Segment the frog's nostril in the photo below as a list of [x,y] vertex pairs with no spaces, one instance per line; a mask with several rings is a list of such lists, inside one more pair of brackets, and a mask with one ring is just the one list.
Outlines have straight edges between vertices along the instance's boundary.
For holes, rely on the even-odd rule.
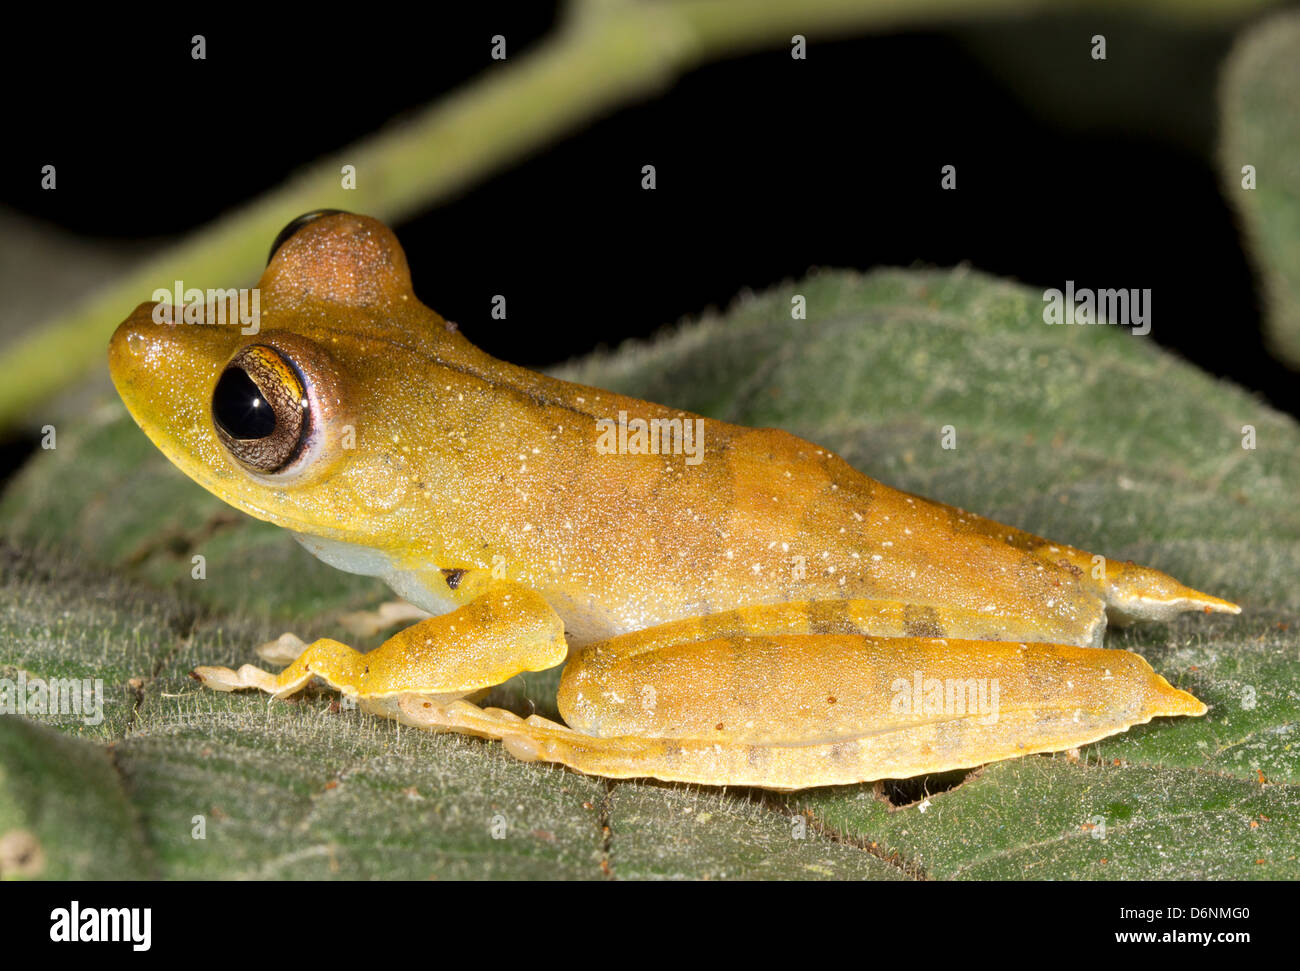
[[143,335],[137,332],[130,332],[126,339],[126,345],[127,349],[132,355],[139,356],[145,352],[147,343]]

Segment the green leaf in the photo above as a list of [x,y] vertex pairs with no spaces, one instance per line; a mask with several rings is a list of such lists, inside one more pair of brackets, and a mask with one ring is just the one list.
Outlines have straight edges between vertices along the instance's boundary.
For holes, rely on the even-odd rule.
[[[1112,557],[1133,558],[1244,605],[1241,617],[1199,617],[1108,632],[1108,645],[1137,650],[1173,682],[1212,706],[1204,719],[1162,719],[1071,755],[1038,756],[930,779],[785,794],[590,779],[552,766],[517,763],[493,743],[417,732],[343,708],[324,690],[287,702],[205,691],[187,677],[194,665],[254,661],[253,646],[289,628],[303,637],[340,633],[337,614],[384,600],[383,586],[326,568],[275,527],[235,515],[168,465],[102,388],[100,406],[67,403],[55,449],[35,456],[0,500],[6,554],[1,559],[0,676],[102,678],[107,706],[102,724],[46,717],[0,721],[0,830],[36,833],[50,874],[109,872],[127,845],[139,871],[160,876],[643,877],[1064,878],[1300,876],[1300,693],[1297,689],[1300,525],[1293,484],[1300,479],[1300,429],[1238,389],[1205,376],[1121,327],[1044,325],[1041,293],[964,270],[824,273],[739,303],[726,315],[565,367],[563,375],[745,424],[781,426],[833,448],[874,477]],[[496,692],[493,702],[554,715],[556,671],[518,678]],[[77,774],[47,753],[60,744],[77,753],[100,795],[82,805],[58,799]],[[807,297],[808,319],[791,319],[793,294]],[[941,448],[942,426],[956,427],[958,448]],[[193,555],[206,557],[206,580],[191,579]],[[119,840],[85,838],[93,821]],[[1253,426],[1257,448],[1242,448],[1245,425]]]
[[[1292,364],[1300,367],[1300,12],[1292,10],[1262,20],[1238,40],[1224,71],[1221,95],[1222,144],[1220,151],[1225,195],[1239,212],[1266,295],[1265,322],[1275,352]],[[1255,186],[1248,189],[1244,166],[1253,166]]]
[[39,876],[52,879],[136,879],[154,876],[152,853],[115,767],[113,746],[94,745],[23,718],[7,716],[0,719],[0,878]]

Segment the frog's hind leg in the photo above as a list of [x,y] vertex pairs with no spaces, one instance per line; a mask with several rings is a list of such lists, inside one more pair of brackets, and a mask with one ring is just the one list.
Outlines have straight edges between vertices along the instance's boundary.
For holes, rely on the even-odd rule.
[[1190,694],[1172,687],[1135,653],[1049,644],[847,635],[783,635],[711,639],[643,650],[642,634],[630,634],[593,647],[569,661],[558,699],[568,727],[534,716],[525,720],[503,711],[409,696],[398,700],[403,719],[412,724],[497,738],[519,759],[556,762],[585,773],[616,778],[639,777],[714,785],[748,785],[785,790],[917,775],[1083,745],[1162,715],[1203,715],[1206,707]]

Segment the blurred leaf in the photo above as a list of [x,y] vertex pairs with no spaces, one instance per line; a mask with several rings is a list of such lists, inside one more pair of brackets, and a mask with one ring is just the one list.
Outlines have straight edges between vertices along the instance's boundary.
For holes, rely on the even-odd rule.
[[[954,31],[958,40],[1035,115],[1037,121],[1049,130],[1063,130],[1090,137],[1119,134],[1144,141],[1177,144],[1181,149],[1201,154],[1214,142],[1215,123],[1213,108],[1215,73],[1210,67],[1221,59],[1242,21],[1258,12],[1246,6],[1215,19],[1177,23],[1118,6],[1106,11],[1067,6],[1060,8],[1045,7],[1032,15],[1010,21],[973,22]],[[1093,60],[1093,38],[1099,34],[1108,40],[1106,60]]]
[[[964,270],[825,273],[738,304],[726,315],[565,367],[564,376],[748,424],[782,426],[835,449],[875,477],[1113,557],[1134,558],[1245,605],[1240,618],[1198,617],[1108,633],[1108,645],[1138,649],[1160,672],[1212,705],[1204,719],[1164,719],[1069,755],[1037,756],[935,779],[781,794],[594,779],[509,758],[497,745],[457,736],[432,736],[343,709],[322,690],[287,703],[204,691],[186,676],[194,665],[245,663],[256,645],[288,628],[305,637],[340,633],[336,614],[385,599],[380,584],[325,568],[274,527],[235,515],[168,465],[110,398],[91,408],[66,403],[56,450],[36,455],[0,500],[4,539],[0,677],[102,677],[107,701],[102,725],[47,718],[59,733],[9,717],[0,722],[0,830],[37,832],[51,874],[106,872],[127,851],[141,872],[165,876],[937,877],[1300,877],[1300,693],[1297,689],[1300,544],[1300,432],[1293,421],[1117,327],[1046,327],[1040,293]],[[516,679],[495,694],[497,703],[554,714],[555,671]],[[82,805],[60,801],[78,770],[46,754],[64,745],[103,793]],[[190,580],[191,555],[207,557],[207,580]],[[791,320],[791,295],[807,297],[808,320]],[[958,449],[940,448],[940,428],[957,427]],[[92,825],[113,828],[117,841],[85,838]],[[1258,448],[1242,448],[1243,425],[1254,426]],[[206,840],[192,838],[196,815],[205,818]]]
[[[1300,367],[1300,12],[1290,10],[1261,21],[1239,39],[1225,68],[1221,96],[1222,133],[1221,160],[1226,195],[1240,214],[1266,297],[1266,326],[1275,352],[1291,364]],[[1253,166],[1257,188],[1244,188],[1243,166]]]
[[41,877],[52,879],[139,879],[153,876],[152,856],[119,775],[114,769],[112,748],[88,743],[19,717],[0,717],[0,878]]

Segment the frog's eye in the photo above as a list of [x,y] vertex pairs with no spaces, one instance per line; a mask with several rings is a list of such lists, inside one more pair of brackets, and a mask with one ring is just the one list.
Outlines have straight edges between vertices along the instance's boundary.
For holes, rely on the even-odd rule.
[[344,213],[344,210],[330,209],[319,209],[300,215],[287,224],[279,233],[272,244],[267,260],[269,264],[281,246],[306,225],[325,216]]
[[253,471],[269,474],[284,470],[300,453],[310,425],[310,400],[302,377],[296,367],[276,350],[262,345],[251,345],[244,348],[230,361],[214,387],[211,408],[215,430],[222,444],[238,462]]

